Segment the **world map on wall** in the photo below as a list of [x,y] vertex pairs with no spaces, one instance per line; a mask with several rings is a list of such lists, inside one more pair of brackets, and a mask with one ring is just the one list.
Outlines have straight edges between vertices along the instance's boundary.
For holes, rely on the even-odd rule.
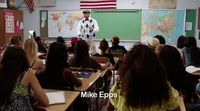
[[177,39],[179,36],[184,34],[184,25],[185,11],[183,10],[176,10],[178,11],[172,10],[143,10],[142,23],[142,37],[152,37],[156,35],[161,35],[165,37],[167,43],[170,44],[176,44]]
[[82,11],[48,11],[48,36],[51,37],[56,37],[60,36],[65,37],[73,37],[77,36],[77,27],[78,23],[83,17]]

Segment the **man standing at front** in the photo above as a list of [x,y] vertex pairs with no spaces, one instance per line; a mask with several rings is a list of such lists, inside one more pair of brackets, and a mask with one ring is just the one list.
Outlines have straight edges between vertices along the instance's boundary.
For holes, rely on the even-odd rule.
[[94,41],[96,37],[96,33],[99,32],[99,28],[98,24],[96,20],[90,17],[90,11],[88,10],[84,10],[86,11],[83,11],[84,18],[79,22],[77,30],[78,37],[79,37],[87,41],[87,42],[90,46],[90,54],[95,54],[96,52],[95,41]]

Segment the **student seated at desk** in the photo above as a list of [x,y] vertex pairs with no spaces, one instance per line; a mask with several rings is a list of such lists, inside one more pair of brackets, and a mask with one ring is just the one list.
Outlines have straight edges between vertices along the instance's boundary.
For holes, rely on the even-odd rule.
[[182,35],[178,37],[180,38],[177,39],[177,43],[176,46],[178,50],[181,55],[182,60],[183,62],[183,54],[182,49],[185,47],[186,37]]
[[112,47],[109,48],[108,53],[121,53],[126,54],[127,52],[127,51],[124,46],[120,46],[119,44],[120,40],[119,37],[115,36],[112,38]]
[[[63,37],[59,36],[58,38],[57,36],[56,42],[58,42],[64,44],[67,50],[67,47],[65,41]],[[68,50],[65,51],[70,52]]]
[[115,83],[112,87],[110,91],[110,93],[117,93],[117,97],[111,97],[108,106],[108,111],[113,111],[114,109],[118,111],[167,111],[176,109],[178,106],[179,99],[179,95],[178,91],[171,86],[169,82],[168,83],[164,76],[164,71],[159,63],[159,62],[155,54],[148,46],[140,44],[138,44],[133,47],[127,55],[122,66],[119,71],[120,78],[121,82],[119,82]]
[[22,45],[22,40],[21,36],[17,35],[16,36],[12,36],[9,41],[9,43],[4,45],[3,48],[3,50],[6,49],[7,46],[14,45],[21,47]]
[[38,52],[43,53],[47,53],[47,48],[45,43],[43,42],[45,41],[40,38],[42,37],[36,37],[35,40],[38,46]]
[[10,45],[16,45],[21,47],[22,43],[22,39],[21,36],[17,35],[18,36],[13,36],[10,40]]
[[156,38],[159,40],[159,43],[165,45],[166,43],[165,38],[161,35],[157,35],[153,37]]
[[74,86],[80,86],[82,85],[82,81],[75,77],[73,73],[68,69],[68,65],[67,60],[68,62],[68,57],[65,45],[61,43],[57,42],[55,42],[50,45],[50,48],[49,48],[44,71],[43,71],[39,74],[37,76],[43,88],[50,89],[68,90],[74,90]]
[[32,107],[30,99],[31,93],[33,91],[35,96],[36,96],[39,103],[44,106],[47,106],[49,101],[46,95],[40,85],[37,79],[33,73],[31,69],[29,69],[29,65],[28,60],[25,53],[23,49],[17,46],[9,46],[5,51],[1,60],[0,65],[0,110],[3,111],[29,111],[33,110]]
[[186,40],[185,46],[182,50],[185,63],[186,66],[188,66],[192,65],[198,67],[200,67],[200,48],[197,47],[197,43],[195,38],[193,37],[187,37]]
[[100,42],[99,50],[100,48],[101,52],[100,54],[98,53],[97,53],[94,55],[92,56],[99,56],[104,57],[108,57],[110,64],[111,62],[113,66],[115,63],[114,59],[111,53],[110,55],[108,52],[109,46],[108,42],[104,39]]
[[78,40],[78,38],[76,37],[72,37],[71,40],[71,47],[68,47],[69,54],[70,53],[74,53],[74,49],[76,44]]
[[24,44],[24,50],[26,54],[31,68],[33,68],[35,70],[39,70],[44,69],[44,65],[42,61],[38,58],[37,53],[38,55],[38,48],[37,44],[34,39],[27,39]]
[[148,40],[148,45],[154,52],[156,48],[156,47],[160,45],[160,43],[158,39],[156,38],[152,38]]
[[160,47],[160,48],[157,47],[156,49],[157,55],[159,59],[160,62],[164,68],[164,71],[165,69],[167,79],[175,89],[179,91],[180,95],[181,96],[186,98],[184,99],[188,99],[190,98],[186,96],[191,96],[192,90],[192,85],[191,87],[188,78],[189,75],[188,74],[185,70],[185,67],[181,59],[181,55],[180,54],[176,48],[172,46],[167,45],[163,46],[165,45],[161,46]]
[[15,45],[21,47],[22,43],[22,39],[21,36],[17,35],[16,36],[12,36],[9,40],[9,43],[4,45],[2,49],[2,50],[7,49],[5,48],[11,45]]
[[65,45],[65,41],[63,37],[59,36],[58,38],[57,36],[56,42],[57,42],[61,43]]
[[79,40],[76,45],[75,48],[74,56],[70,59],[69,63],[71,67],[77,67],[86,68],[99,69],[103,70],[104,69],[110,65],[109,63],[105,64],[103,67],[93,59],[89,56],[89,47],[86,41],[84,40]]

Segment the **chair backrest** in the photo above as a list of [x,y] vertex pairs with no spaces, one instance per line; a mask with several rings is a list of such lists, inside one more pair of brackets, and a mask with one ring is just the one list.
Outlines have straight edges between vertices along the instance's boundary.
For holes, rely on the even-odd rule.
[[116,57],[120,59],[118,60],[123,60],[125,55],[122,53],[110,53],[114,56],[112,57]]
[[92,58],[98,63],[107,63],[109,61],[107,57],[94,56],[90,57]]

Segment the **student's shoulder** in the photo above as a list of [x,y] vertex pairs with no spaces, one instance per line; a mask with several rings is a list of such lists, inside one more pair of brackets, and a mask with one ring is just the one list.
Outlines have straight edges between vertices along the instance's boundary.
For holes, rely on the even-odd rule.
[[172,110],[178,107],[179,103],[178,105],[179,101],[178,103],[179,99],[179,92],[171,86],[171,85],[168,81],[169,91],[169,99],[164,105],[163,103],[163,107],[165,107],[165,109]]
[[30,68],[25,72],[24,77],[27,77],[25,76],[30,77],[35,76],[35,72],[36,71],[32,70],[32,68]]
[[35,75],[35,71],[30,68],[30,69],[27,70],[29,71],[26,71],[22,79],[22,84],[27,85],[28,86],[32,80],[36,77]]

